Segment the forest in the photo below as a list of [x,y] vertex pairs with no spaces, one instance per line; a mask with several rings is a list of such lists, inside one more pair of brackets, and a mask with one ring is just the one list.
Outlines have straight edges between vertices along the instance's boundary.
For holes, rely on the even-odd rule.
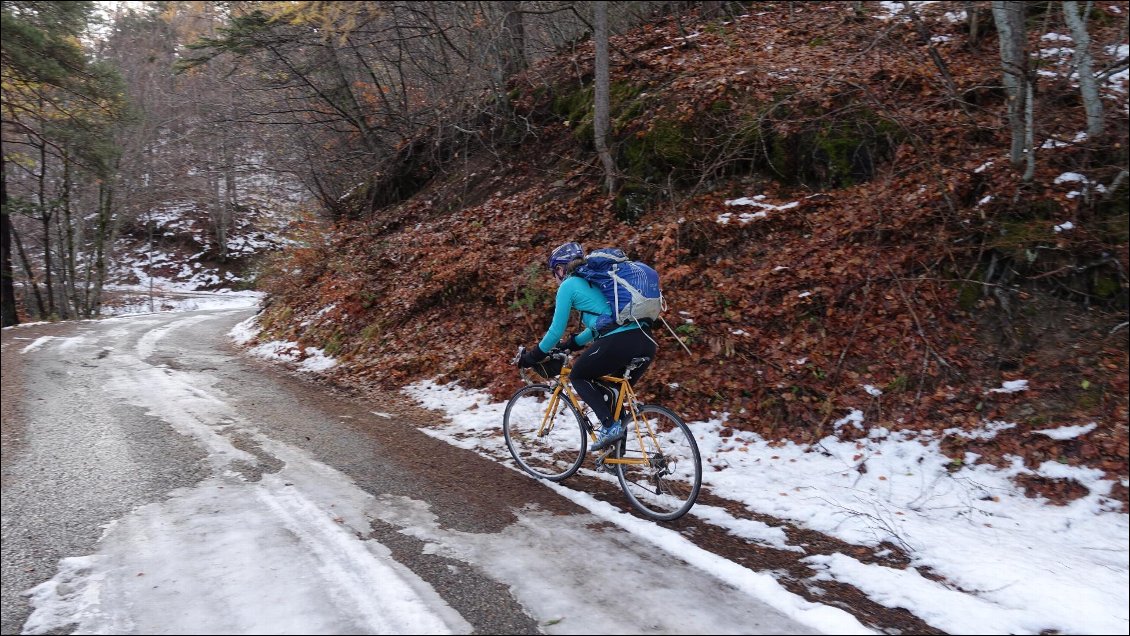
[[[544,268],[549,249],[572,239],[590,249],[615,245],[661,272],[669,327],[653,331],[661,350],[640,391],[692,419],[723,416],[730,427],[785,443],[868,436],[870,428],[937,432],[953,462],[1055,461],[1098,468],[1121,482],[1113,496],[1127,504],[1128,380],[1128,2],[490,2],[3,2],[3,323],[98,317],[127,246],[185,240],[163,228],[157,211],[181,210],[207,229],[207,239],[184,249],[266,294],[258,319],[265,338],[297,341],[339,361],[325,381],[358,394],[429,378],[487,390],[502,400],[521,383],[510,359],[545,334],[557,284]],[[260,255],[231,251],[233,232],[293,198],[283,192],[303,192],[291,214],[287,243]],[[1076,492],[1069,481],[1040,478],[1023,485],[1034,494],[1065,502]],[[1059,440],[1031,433],[1051,425],[1099,425],[1087,437]],[[994,420],[1018,424],[989,441],[956,434]],[[1020,381],[1025,391],[999,390]]]

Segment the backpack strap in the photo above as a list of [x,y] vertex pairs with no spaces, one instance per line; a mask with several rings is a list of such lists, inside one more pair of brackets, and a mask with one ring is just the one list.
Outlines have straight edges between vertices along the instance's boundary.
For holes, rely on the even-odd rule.
[[671,334],[679,343],[687,353],[693,355],[689,348],[687,346],[665,319],[661,317],[658,319],[666,326],[668,330]]

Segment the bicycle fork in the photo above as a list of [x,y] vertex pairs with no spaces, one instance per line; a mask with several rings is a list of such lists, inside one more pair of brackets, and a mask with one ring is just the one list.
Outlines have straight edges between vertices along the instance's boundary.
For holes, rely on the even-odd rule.
[[564,411],[566,407],[562,404],[561,400],[560,393],[555,393],[550,404],[544,413],[542,422],[536,434],[539,438],[547,436],[553,429],[559,417]]

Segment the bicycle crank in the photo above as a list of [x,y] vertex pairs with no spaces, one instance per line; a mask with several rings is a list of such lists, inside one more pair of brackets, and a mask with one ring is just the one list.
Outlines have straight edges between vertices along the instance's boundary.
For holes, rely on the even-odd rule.
[[605,460],[610,457],[614,449],[613,448],[609,448],[599,452],[601,453],[596,458],[594,462],[595,468],[598,471],[603,471],[609,473],[615,473],[615,470],[613,466],[607,465]]

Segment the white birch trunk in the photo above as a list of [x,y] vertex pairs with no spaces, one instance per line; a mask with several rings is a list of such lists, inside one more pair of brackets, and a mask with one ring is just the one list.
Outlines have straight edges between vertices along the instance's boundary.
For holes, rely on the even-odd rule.
[[1028,126],[1030,111],[1027,101],[1030,93],[1026,44],[1026,33],[1024,23],[1025,3],[1014,1],[993,1],[992,10],[999,35],[999,42],[1004,84],[1008,98],[1008,119],[1011,136],[1010,161],[1013,166],[1018,168],[1024,165],[1026,158],[1031,158],[1032,148],[1028,141],[1031,135]]
[[1086,2],[1081,17],[1077,1],[1064,1],[1063,6],[1066,22],[1075,43],[1074,61],[1086,114],[1088,138],[1093,139],[1101,136],[1104,127],[1103,116],[1103,107],[1097,81],[1093,69],[1093,61],[1090,51],[1090,39],[1086,24],[1086,16],[1091,12],[1092,2]]

